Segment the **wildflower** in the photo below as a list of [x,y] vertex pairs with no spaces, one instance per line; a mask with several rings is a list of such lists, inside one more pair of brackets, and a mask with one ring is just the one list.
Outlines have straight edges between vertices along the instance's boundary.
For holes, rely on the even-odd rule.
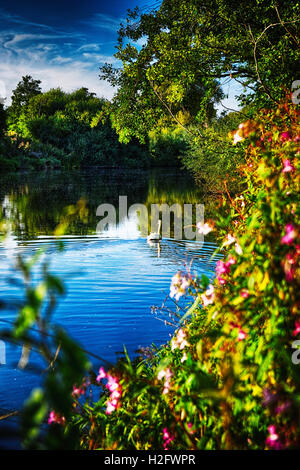
[[167,429],[168,428],[163,428],[163,438],[164,442],[163,444],[164,450],[169,450],[167,446],[176,438],[170,434]]
[[157,377],[159,379],[157,380],[162,380],[164,377],[165,379],[163,393],[163,394],[167,394],[169,392],[170,386],[170,379],[172,376],[173,375],[170,369],[168,368],[160,371]]
[[185,351],[181,359],[181,363],[185,362],[187,359],[187,355]]
[[184,275],[179,271],[178,273],[173,276],[170,288],[170,296],[171,298],[176,297],[174,298],[178,301],[180,297],[186,293],[186,289],[189,287],[191,282],[188,276],[189,275],[184,274]]
[[74,384],[73,389],[72,396],[78,398],[79,396],[84,394],[85,392],[85,386],[79,387],[78,387],[75,385]]
[[115,412],[116,406],[113,404],[108,400],[106,404],[106,414],[108,414],[108,415],[112,413],[114,410]]
[[239,342],[240,341],[244,340],[247,336],[247,334],[238,324],[231,322],[230,325],[231,329],[238,329],[238,334],[237,338]]
[[238,336],[238,341],[240,341],[244,340],[247,336],[247,335],[244,330],[243,331],[240,327],[239,329]]
[[221,276],[223,274],[228,274],[230,272],[229,265],[228,265],[221,260],[218,260],[217,264],[216,265],[216,272],[218,276]]
[[293,224],[292,223],[288,223],[285,227],[285,234],[281,239],[281,243],[284,244],[288,244],[288,245],[292,243],[297,234],[296,230]]
[[226,237],[226,239],[224,243],[223,242],[223,246],[228,246],[235,242],[236,242],[236,241],[235,237],[228,233]]
[[292,334],[293,336],[297,336],[300,332],[300,321],[295,321],[295,328]]
[[283,260],[282,263],[286,278],[287,281],[290,282],[293,280],[295,272],[295,266],[296,262],[297,252],[293,254],[289,253],[288,253]]
[[241,246],[240,247],[239,243],[235,243],[235,250],[238,255],[241,255],[243,252]]
[[270,425],[268,428],[269,435],[267,439],[266,440],[266,445],[275,450],[279,450],[284,448],[283,444],[280,441],[278,434],[276,433],[276,429],[274,425]]
[[246,289],[242,289],[240,292],[241,297],[246,298],[250,297],[249,296],[249,291]]
[[275,414],[281,414],[288,410],[290,408],[291,404],[292,403],[288,400],[284,402],[283,402],[276,406],[275,410]]
[[282,173],[293,172],[295,171],[295,168],[291,163],[289,159],[285,159],[283,163],[284,169],[283,167]]
[[104,378],[106,378],[106,373],[103,367],[100,367],[98,377],[97,375],[96,381],[99,382]]
[[204,307],[205,307],[210,304],[213,304],[215,299],[214,291],[214,287],[211,283],[208,287],[208,289],[200,296],[202,300]]
[[286,131],[282,133],[280,137],[280,138],[282,142],[289,141],[291,140],[291,134],[287,131]]
[[177,348],[178,348],[181,350],[185,348],[187,346],[189,346],[189,344],[186,340],[186,332],[181,328],[177,333],[177,335],[172,339],[171,346],[172,351]]
[[64,425],[66,420],[65,421],[65,417],[64,417],[52,410],[49,415],[48,422],[48,424],[56,423],[62,425]]
[[193,426],[191,422],[190,422],[186,425],[188,426],[188,430],[189,434],[194,434],[195,432],[196,431],[192,429],[192,425]]
[[212,231],[213,229],[214,228],[207,223],[199,222],[198,224],[197,222],[198,233],[201,234],[206,235]]
[[106,373],[103,367],[99,368],[99,373],[96,379],[99,383],[102,379],[106,378],[107,380],[106,387],[110,392],[110,398],[106,403],[106,414],[110,414],[115,410],[116,410],[119,405],[119,400],[122,394],[122,388],[117,377],[113,377],[112,375]]

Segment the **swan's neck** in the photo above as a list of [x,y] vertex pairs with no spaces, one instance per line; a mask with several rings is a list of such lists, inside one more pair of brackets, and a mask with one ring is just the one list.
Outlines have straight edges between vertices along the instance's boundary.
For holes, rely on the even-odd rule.
[[158,234],[160,234],[161,226],[161,221],[159,218],[158,225]]

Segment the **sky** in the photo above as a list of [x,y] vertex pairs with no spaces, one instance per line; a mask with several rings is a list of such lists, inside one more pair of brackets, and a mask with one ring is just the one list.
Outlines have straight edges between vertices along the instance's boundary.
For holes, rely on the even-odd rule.
[[[83,86],[100,96],[111,99],[115,90],[107,83],[99,80],[99,67],[106,62],[116,64],[118,60],[112,55],[116,52],[117,34],[120,23],[126,19],[128,8],[133,9],[136,5],[146,12],[150,7],[160,5],[160,0],[43,0],[0,0],[0,96],[6,96],[5,105],[9,105],[11,93],[23,75],[30,75],[35,79],[40,79],[43,92],[52,88],[60,87],[65,91],[70,91]],[[234,90],[230,90],[230,99],[223,102],[228,106],[236,106],[233,98]]]

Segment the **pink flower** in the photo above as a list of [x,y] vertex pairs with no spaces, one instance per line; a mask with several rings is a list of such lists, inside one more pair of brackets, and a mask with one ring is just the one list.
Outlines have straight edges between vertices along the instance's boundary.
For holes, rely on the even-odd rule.
[[223,274],[228,274],[230,272],[229,265],[228,265],[219,259],[216,265],[216,273],[219,277],[220,276]]
[[288,244],[288,245],[292,243],[297,234],[296,230],[292,223],[288,223],[285,227],[286,234],[281,238],[281,243],[284,244]]
[[220,285],[225,285],[226,284],[226,280],[224,279],[220,276],[218,276],[217,279]]
[[97,375],[96,381],[99,382],[104,378],[106,378],[106,373],[103,367],[100,367],[98,377]]
[[247,333],[237,324],[233,322],[231,322],[230,325],[231,329],[238,329],[238,335],[237,337],[238,341],[242,341],[243,340],[247,337]]
[[247,334],[240,328],[239,327],[238,337],[238,341],[242,341],[243,340],[247,337]]
[[276,429],[274,425],[272,425],[268,427],[269,436],[268,437],[266,440],[266,445],[275,450],[280,450],[284,448],[284,445],[280,442],[278,434],[276,433]]
[[170,380],[173,374],[169,368],[168,368],[160,371],[157,377],[159,379],[157,380],[162,380],[164,377],[165,379],[163,393],[163,394],[167,394],[169,392],[170,386]]
[[189,344],[186,340],[186,333],[182,328],[178,330],[177,334],[172,340],[171,345],[171,349],[172,351],[177,348],[178,348],[181,350],[185,348],[187,346],[189,346]]
[[295,328],[292,334],[293,336],[297,336],[300,332],[300,321],[295,321]]
[[75,385],[74,384],[73,389],[72,396],[78,398],[79,396],[84,394],[85,392],[85,388],[83,387],[78,387]]
[[56,423],[62,425],[66,424],[65,423],[65,417],[62,416],[57,413],[54,412],[56,411],[51,411],[49,415],[48,422],[48,424]]
[[115,405],[111,402],[108,400],[106,403],[106,411],[105,411],[108,415],[112,413],[116,409],[116,405]]
[[291,164],[289,159],[285,159],[283,163],[284,168],[283,168],[282,172],[285,173],[289,172],[293,172],[295,171],[295,167]]
[[192,425],[193,426],[191,422],[190,422],[187,424],[188,428],[189,435],[190,433],[191,435],[195,433],[195,430],[192,429]]
[[249,291],[246,289],[242,289],[240,293],[240,295],[244,298],[248,298],[249,296]]
[[163,428],[163,438],[164,442],[163,444],[164,450],[169,450],[167,446],[176,438],[170,434],[167,429],[168,428]]
[[289,141],[291,140],[291,134],[287,131],[286,131],[282,133],[280,137],[280,138],[282,142]]
[[275,410],[275,414],[281,414],[288,410],[289,409],[291,405],[290,401],[285,401],[287,402],[280,403],[280,404],[276,406]]
[[110,397],[108,401],[106,403],[106,414],[110,414],[115,410],[118,408],[120,399],[122,394],[122,388],[117,377],[113,377],[112,375],[106,373],[103,367],[102,366],[99,370],[99,374],[96,379],[99,383],[102,379],[106,378],[107,380],[106,387],[110,392]]
[[187,274],[182,274],[180,271],[173,276],[170,288],[170,296],[172,299],[174,296],[177,302],[181,296],[185,295],[186,291],[186,290],[190,285],[191,281]]

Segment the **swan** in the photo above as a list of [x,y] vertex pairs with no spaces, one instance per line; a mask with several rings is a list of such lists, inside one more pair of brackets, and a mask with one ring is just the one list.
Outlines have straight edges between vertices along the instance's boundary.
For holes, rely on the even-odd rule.
[[161,221],[159,218],[158,223],[158,228],[157,232],[151,232],[147,237],[147,241],[159,241],[161,238],[160,232],[161,230]]

